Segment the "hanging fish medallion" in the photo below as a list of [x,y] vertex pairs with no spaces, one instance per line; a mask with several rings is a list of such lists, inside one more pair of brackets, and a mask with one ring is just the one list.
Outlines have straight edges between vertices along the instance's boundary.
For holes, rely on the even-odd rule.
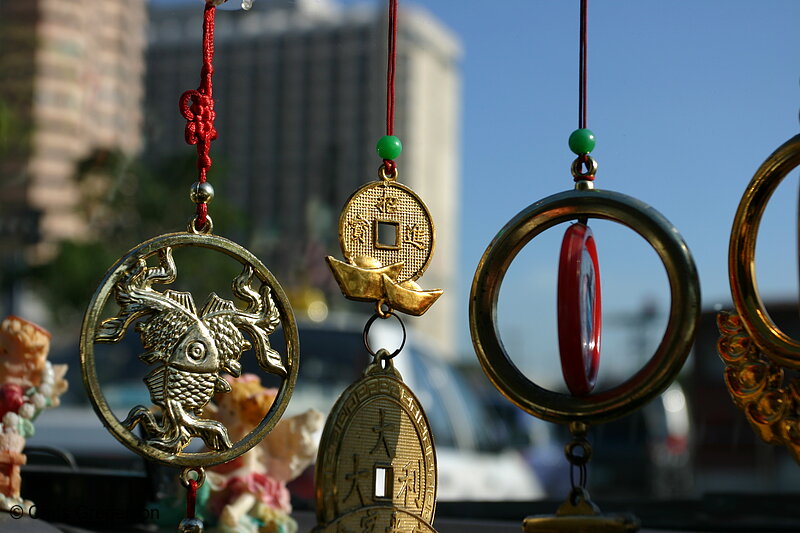
[[[135,248],[110,269],[93,299],[84,321],[81,343],[83,377],[94,406],[104,423],[119,440],[135,451],[162,462],[190,466],[220,463],[237,456],[260,440],[278,420],[287,403],[296,378],[298,357],[296,327],[286,297],[268,270],[251,254],[231,241],[211,235],[177,233],[157,237]],[[282,379],[276,405],[258,427],[240,443],[232,443],[226,429],[220,422],[202,417],[203,409],[217,392],[230,392],[230,386],[222,375],[240,376],[241,370],[240,355],[252,348],[260,369]],[[135,405],[124,420],[119,421],[111,411],[101,390],[95,365],[95,344],[117,344],[130,330],[138,334],[142,349],[139,360],[153,369],[143,378],[152,402],[157,409],[143,405]],[[224,253],[241,264],[242,272],[229,283],[233,299],[226,299],[212,292],[205,297],[205,303],[198,309],[193,293],[169,289],[157,290],[156,286],[171,286],[179,278],[179,268],[173,256],[173,249],[197,245]],[[287,340],[285,351],[271,346],[269,337],[279,326],[283,327]],[[200,439],[210,451],[205,453],[183,453],[194,437]],[[134,432],[138,425],[144,429],[145,439],[140,439]],[[112,297],[116,307],[109,318],[105,307],[113,308]]]

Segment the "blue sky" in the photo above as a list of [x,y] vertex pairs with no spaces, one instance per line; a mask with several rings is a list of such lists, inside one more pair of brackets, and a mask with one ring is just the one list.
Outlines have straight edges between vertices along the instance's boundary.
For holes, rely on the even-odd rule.
[[[589,3],[588,125],[597,135],[598,187],[623,192],[652,205],[676,225],[692,250],[699,271],[705,307],[730,301],[726,257],[730,230],[737,204],[755,170],[774,149],[797,133],[800,104],[800,1],[706,1],[676,2],[629,0]],[[567,135],[577,127],[577,41],[578,1],[503,0],[499,1],[418,1],[459,35],[464,45],[463,71],[462,218],[460,309],[465,310],[473,270],[494,234],[516,213],[538,199],[571,187]],[[501,290],[500,327],[513,358],[530,373],[556,378],[555,289],[556,261],[563,229],[553,229],[530,243],[511,267]],[[594,223],[608,326],[603,361],[623,372],[649,354],[630,354],[629,334],[610,327],[615,317],[636,311],[646,299],[654,299],[664,311],[669,302],[666,276],[654,252],[632,232],[613,223]],[[767,211],[758,246],[758,279],[763,298],[797,299],[797,181],[795,172],[784,182]],[[466,325],[466,311],[458,324]]]
[[[679,229],[693,253],[700,275],[704,307],[730,301],[726,259],[730,229],[739,200],[755,170],[774,149],[797,133],[800,104],[800,2],[742,0],[675,2],[648,0],[621,0],[613,2],[589,1],[588,124],[599,140],[593,154],[599,162],[597,186],[634,196],[658,209]],[[567,135],[577,127],[577,43],[578,1],[503,0],[499,2],[427,0],[418,2],[450,27],[463,41],[462,234],[459,326],[466,332],[468,291],[475,265],[497,231],[515,214],[536,200],[572,186]],[[545,381],[558,379],[554,284],[562,229],[549,230],[526,247],[509,270],[502,288],[499,307],[500,328],[512,357],[528,373]],[[654,300],[664,312],[670,302],[666,276],[654,252],[638,236],[614,223],[593,223],[599,254],[607,324],[601,368],[624,374],[650,354],[632,353],[631,332],[613,326],[621,316],[636,312],[645,300]],[[758,284],[765,299],[797,300],[797,180],[795,172],[782,185],[767,210],[758,241]],[[664,322],[653,327],[659,338]]]
[[[728,303],[727,254],[729,233],[738,202],[755,170],[772,151],[799,131],[800,87],[800,3],[795,0],[699,0],[676,2],[657,0],[619,0],[589,2],[588,125],[597,135],[598,187],[629,194],[655,207],[678,228],[692,251],[700,274],[704,307]],[[578,0],[421,0],[402,2],[426,8],[459,36],[463,45],[462,138],[460,160],[462,171],[460,269],[458,284],[449,291],[458,301],[459,349],[468,355],[467,300],[475,267],[494,234],[518,212],[538,199],[572,187],[567,137],[577,126],[577,48]],[[562,227],[546,232],[525,248],[506,275],[499,307],[501,331],[512,358],[533,377],[547,381],[558,377],[555,324],[555,278]],[[645,301],[655,301],[664,312],[670,302],[666,277],[654,252],[634,233],[610,222],[592,222],[598,247],[607,324],[603,364],[611,374],[627,372],[648,356],[631,350],[631,332],[612,325],[624,316],[636,312]],[[760,235],[757,253],[759,287],[765,299],[797,300],[797,172],[786,179],[768,208]]]

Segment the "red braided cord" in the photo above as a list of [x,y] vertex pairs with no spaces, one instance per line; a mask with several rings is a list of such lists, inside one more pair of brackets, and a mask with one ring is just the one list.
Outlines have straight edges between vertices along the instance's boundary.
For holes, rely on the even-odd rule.
[[[187,121],[185,129],[185,139],[188,144],[195,144],[197,149],[198,182],[203,183],[207,181],[207,173],[211,166],[212,161],[209,155],[211,141],[217,138],[217,132],[214,126],[215,113],[212,92],[212,87],[214,44],[214,26],[216,6],[206,3],[204,13],[203,36],[203,61],[200,85],[197,90],[190,90],[183,93],[179,101],[179,110]],[[195,227],[202,228],[207,224],[207,203],[198,203]]]
[[[395,105],[395,83],[396,61],[397,21],[397,0],[389,0],[388,15],[388,45],[387,86],[386,136],[393,135],[394,127]],[[383,160],[385,170],[388,175],[394,174],[396,169],[396,164],[393,160],[387,159]]]
[[187,509],[186,513],[188,518],[195,518],[196,500],[197,491],[198,487],[198,481],[191,479],[188,481],[189,485],[187,491]]
[[397,0],[389,0],[389,11],[388,52],[387,79],[387,92],[386,135],[393,136],[394,122],[395,100],[395,80],[396,58],[397,22]]
[[580,27],[579,50],[579,128],[583,129],[587,127],[587,4],[588,0],[580,0]]

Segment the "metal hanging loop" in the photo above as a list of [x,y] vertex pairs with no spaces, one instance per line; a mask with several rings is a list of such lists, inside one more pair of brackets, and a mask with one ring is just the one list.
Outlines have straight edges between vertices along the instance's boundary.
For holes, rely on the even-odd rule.
[[198,235],[210,235],[213,231],[213,221],[210,215],[206,215],[206,222],[203,226],[199,228],[197,227],[198,217],[194,216],[189,219],[187,230],[190,233]]
[[[571,172],[575,181],[582,181],[586,180],[590,181],[594,180],[594,178],[598,169],[598,164],[596,160],[589,155],[585,154],[578,157],[574,160],[571,166]],[[585,171],[581,168],[585,166],[586,170]]]
[[[387,354],[383,359],[391,359],[397,356],[403,349],[407,339],[406,329],[403,320],[398,315],[391,311],[384,317],[377,313],[372,315],[365,325],[363,333],[363,341],[368,353],[374,357],[377,357],[379,353],[384,352]],[[394,351],[388,354],[388,350],[380,349],[376,352],[371,346],[369,342],[369,332],[371,327],[375,320],[379,318],[384,319],[390,316],[396,317],[402,329],[402,341],[399,347]]]
[[[180,480],[183,486],[188,487],[191,479],[197,482],[197,488],[201,487],[205,481],[206,477],[205,471],[203,467],[188,467],[183,469],[180,475]],[[192,472],[196,474],[196,477],[191,477]]]
[[378,177],[385,181],[397,181],[399,175],[399,171],[397,165],[393,165],[393,169],[390,171],[386,168],[386,164],[381,164],[378,170]]

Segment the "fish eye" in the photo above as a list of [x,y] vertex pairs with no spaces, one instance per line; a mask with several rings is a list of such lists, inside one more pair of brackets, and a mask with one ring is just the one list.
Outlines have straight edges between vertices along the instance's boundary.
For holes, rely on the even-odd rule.
[[205,344],[200,341],[193,341],[187,346],[186,351],[187,356],[191,359],[196,361],[201,359],[205,356],[206,350]]

